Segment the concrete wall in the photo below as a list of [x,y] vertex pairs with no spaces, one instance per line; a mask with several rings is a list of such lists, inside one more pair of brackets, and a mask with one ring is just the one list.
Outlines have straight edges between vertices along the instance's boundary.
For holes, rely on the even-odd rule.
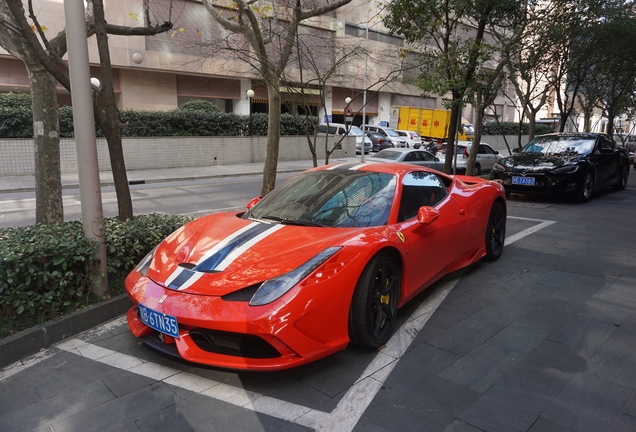
[[[266,151],[266,137],[159,137],[155,138],[123,138],[124,155],[127,170],[190,167],[264,162]],[[34,175],[34,145],[32,139],[1,139],[0,144],[0,176]],[[294,136],[292,137],[281,137],[279,155],[280,161],[312,160],[306,136]],[[61,172],[66,173],[77,172],[76,148],[74,139],[60,139]],[[106,141],[102,138],[97,141],[99,167],[100,171],[110,171],[110,162]],[[348,137],[343,144],[343,149],[335,152],[331,157],[355,157],[355,137]],[[319,162],[324,160],[324,152],[318,151]],[[320,142],[317,147],[321,148],[324,144]]]
[[[518,135],[506,135],[504,140],[504,136],[498,135],[483,135],[481,141],[490,145],[496,150],[498,150],[502,155],[506,156],[510,155],[506,143],[506,141],[511,151],[513,148],[518,147]],[[522,146],[528,143],[528,135],[522,135],[521,140]]]

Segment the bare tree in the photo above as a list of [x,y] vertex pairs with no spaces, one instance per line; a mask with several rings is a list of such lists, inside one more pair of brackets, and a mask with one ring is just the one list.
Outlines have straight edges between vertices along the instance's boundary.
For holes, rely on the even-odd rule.
[[257,72],[267,86],[269,107],[268,122],[267,152],[265,161],[261,194],[266,196],[275,186],[280,136],[281,97],[280,93],[281,77],[291,58],[298,31],[302,21],[331,12],[349,3],[352,0],[338,0],[320,7],[315,3],[304,5],[300,0],[276,1],[263,8],[259,8],[257,3],[251,1],[237,0],[225,9],[218,8],[209,0],[203,0],[204,5],[213,18],[229,33],[224,39],[229,49],[234,49],[241,60],[255,66]]
[[[33,23],[33,29],[29,23],[21,0],[0,0],[0,46],[24,63],[29,76],[32,97],[34,126],[36,199],[36,223],[54,223],[63,221],[63,213],[60,168],[58,106],[56,90],[56,80],[70,92],[70,83],[66,66],[62,58],[66,51],[66,32],[62,31],[49,41],[33,11],[31,0],[28,3],[28,17]],[[116,187],[120,204],[120,217],[126,218],[132,216],[132,209],[121,148],[121,137],[118,148],[110,149],[112,140],[108,140],[114,177],[126,183],[126,188]],[[168,21],[156,26],[134,27],[111,25],[104,22],[103,26],[108,33],[122,35],[152,35],[169,30],[173,25]],[[86,22],[88,36],[95,34],[95,24],[90,7]],[[110,129],[100,109],[96,109],[96,120],[105,132]],[[111,68],[109,59],[102,58],[102,70]],[[105,86],[109,86],[109,80],[107,76],[102,75]],[[114,96],[106,104],[114,104]],[[119,119],[113,117],[117,126]],[[103,4],[100,12],[103,18]],[[110,84],[112,90],[112,74]]]

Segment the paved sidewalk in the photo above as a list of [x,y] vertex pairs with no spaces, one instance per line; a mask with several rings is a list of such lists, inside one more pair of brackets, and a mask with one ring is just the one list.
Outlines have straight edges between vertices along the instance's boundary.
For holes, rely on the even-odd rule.
[[[246,175],[262,175],[264,163],[256,163],[229,165],[219,165],[199,167],[188,167],[164,169],[134,170],[128,170],[128,179],[130,184],[139,184],[189,180]],[[34,176],[8,176],[0,178],[0,192],[31,192],[35,190],[35,181]],[[313,162],[309,159],[299,161],[279,161],[277,173],[289,172],[299,172],[313,167]],[[62,173],[62,189],[78,188],[79,182],[77,173]],[[100,178],[102,187],[114,185],[112,171],[101,171]],[[329,163],[347,162],[352,163],[361,160],[359,156],[355,158],[332,158]],[[319,166],[324,164],[324,159],[318,161]]]

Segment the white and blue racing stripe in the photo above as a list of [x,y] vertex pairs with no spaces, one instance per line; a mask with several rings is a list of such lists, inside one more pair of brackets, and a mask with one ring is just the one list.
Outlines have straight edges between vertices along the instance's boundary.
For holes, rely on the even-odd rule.
[[184,290],[191,286],[206,272],[225,270],[231,263],[252,246],[283,227],[283,225],[276,225],[259,222],[253,222],[245,227],[235,232],[218,243],[201,257],[196,264],[194,268],[190,269],[179,267],[169,276],[165,283],[167,287],[177,290]]

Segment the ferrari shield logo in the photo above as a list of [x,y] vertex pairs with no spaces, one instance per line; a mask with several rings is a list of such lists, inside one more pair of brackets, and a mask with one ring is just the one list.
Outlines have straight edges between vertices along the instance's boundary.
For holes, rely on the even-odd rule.
[[405,238],[403,234],[401,233],[403,232],[397,232],[397,236],[399,237],[403,244],[404,242],[405,244]]

